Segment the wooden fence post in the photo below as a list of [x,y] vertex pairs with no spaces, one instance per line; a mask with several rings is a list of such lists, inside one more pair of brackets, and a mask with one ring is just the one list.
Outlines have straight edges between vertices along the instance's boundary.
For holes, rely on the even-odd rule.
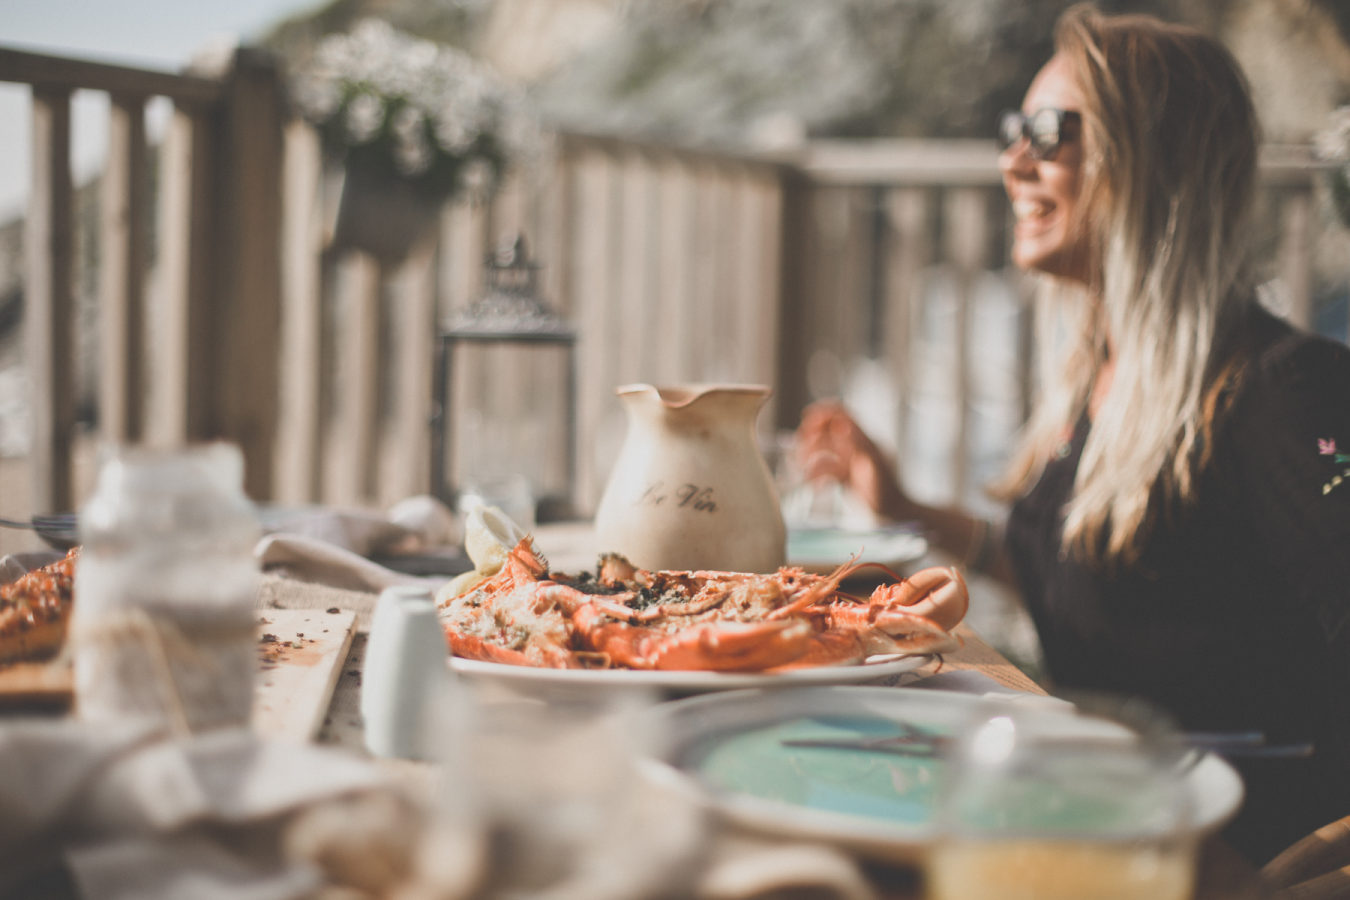
[[149,217],[148,156],[144,118],[146,99],[138,95],[113,95],[110,100],[108,155],[101,185],[100,257],[99,306],[100,311],[99,422],[103,440],[113,443],[136,441],[142,436],[143,425],[145,294]]
[[285,133],[283,216],[283,304],[281,327],[279,414],[273,499],[287,504],[314,503],[322,499],[322,468],[317,462],[324,457],[324,378],[329,349],[324,342],[324,271],[333,267],[324,250],[324,167],[318,132],[299,119],[289,124]]
[[1298,188],[1285,192],[1283,207],[1280,212],[1283,228],[1278,253],[1278,270],[1288,307],[1287,314],[1291,322],[1302,328],[1311,328],[1313,315],[1312,292],[1312,190]]
[[212,209],[211,177],[214,161],[210,108],[188,103],[175,109],[160,151],[158,239],[159,247],[154,301],[157,314],[152,324],[156,336],[149,347],[153,377],[149,392],[153,404],[145,423],[148,443],[173,446],[205,434],[209,425],[214,330],[208,316],[213,303],[215,224]]
[[970,485],[971,452],[972,350],[970,345],[978,276],[988,267],[988,249],[989,193],[987,189],[976,187],[956,189],[946,199],[946,225],[944,239],[952,265],[956,292],[954,366],[954,397],[957,405],[956,432],[953,457],[952,502],[965,506]]
[[376,494],[376,459],[380,419],[379,394],[381,359],[381,308],[383,304],[384,270],[379,262],[365,252],[347,251],[339,259],[335,278],[338,295],[333,298],[335,305],[336,351],[343,364],[333,374],[336,399],[330,434],[324,438],[329,457],[323,461],[327,474],[324,496],[327,501],[342,505],[372,505]]
[[436,234],[424,235],[389,278],[387,308],[389,336],[392,357],[388,377],[389,390],[382,402],[388,407],[378,430],[378,455],[375,499],[382,508],[415,494],[424,492],[431,478],[428,415],[431,408],[433,384],[427,375],[433,370],[437,327],[435,277]]
[[921,284],[922,273],[932,260],[934,242],[929,227],[931,206],[934,201],[934,192],[924,187],[905,187],[888,191],[883,202],[888,225],[883,240],[884,267],[882,271],[885,311],[882,321],[882,351],[880,355],[896,388],[894,411],[896,452],[901,458],[907,445],[909,412],[914,400],[914,380],[917,374],[914,362],[915,341],[915,316],[922,303]]
[[216,274],[211,316],[217,337],[212,378],[214,406],[210,433],[200,437],[219,437],[238,443],[245,457],[245,490],[252,498],[270,498],[273,494],[280,383],[282,175],[284,168],[285,101],[280,68],[268,53],[247,47],[237,51],[217,123],[221,159],[214,191],[220,231],[216,245]]
[[779,368],[776,379],[778,401],[775,412],[775,430],[794,429],[797,424],[798,413],[810,400],[806,376],[811,341],[804,324],[811,298],[805,277],[810,268],[808,251],[811,246],[812,191],[809,180],[796,170],[784,170],[781,176],[781,222],[778,248],[780,297],[779,302],[780,331],[777,340],[777,356]]
[[32,166],[25,236],[25,319],[27,364],[31,379],[32,413],[32,441],[29,453],[33,488],[32,507],[38,513],[67,511],[72,505],[71,455],[74,419],[72,324],[75,310],[73,294],[73,189],[70,165],[70,89],[33,87],[32,94]]

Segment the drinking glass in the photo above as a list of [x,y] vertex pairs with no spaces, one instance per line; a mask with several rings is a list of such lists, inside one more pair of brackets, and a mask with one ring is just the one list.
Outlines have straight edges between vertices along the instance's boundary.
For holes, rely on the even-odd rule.
[[495,506],[527,533],[533,531],[536,525],[536,499],[529,480],[525,475],[518,474],[496,477],[477,477],[469,480],[459,494],[457,510],[463,518],[476,506]]
[[840,528],[871,528],[877,524],[876,516],[850,488],[841,482],[827,478],[808,478],[798,455],[795,433],[789,431],[776,434],[771,448],[764,454],[771,467],[785,522],[790,529],[809,530],[832,530]]
[[1190,825],[1191,805],[1183,780],[1189,753],[1165,719],[1142,705],[1097,699],[1086,707],[991,704],[961,733],[948,767],[939,810],[940,834],[927,868],[931,900],[1091,900],[1185,900],[1193,895],[1196,838]]
[[682,896],[704,828],[697,809],[664,792],[642,775],[640,764],[651,736],[643,726],[652,698],[641,690],[566,690],[510,691],[495,685],[477,685],[467,694],[469,705],[455,726],[459,733],[447,804],[474,822],[485,838],[486,856],[482,894],[502,898],[620,900],[636,896],[660,898]]

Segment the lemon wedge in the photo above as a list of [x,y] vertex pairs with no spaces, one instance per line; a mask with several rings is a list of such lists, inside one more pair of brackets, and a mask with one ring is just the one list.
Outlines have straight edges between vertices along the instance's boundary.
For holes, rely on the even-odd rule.
[[498,507],[489,505],[474,506],[465,516],[465,550],[474,565],[474,570],[484,576],[492,575],[500,570],[510,552],[520,541],[529,535]]
[[475,566],[472,570],[459,574],[437,591],[435,600],[439,606],[444,606],[451,600],[462,595],[484,580],[500,571],[512,549],[529,535],[497,506],[477,505],[465,514],[464,528],[466,553]]

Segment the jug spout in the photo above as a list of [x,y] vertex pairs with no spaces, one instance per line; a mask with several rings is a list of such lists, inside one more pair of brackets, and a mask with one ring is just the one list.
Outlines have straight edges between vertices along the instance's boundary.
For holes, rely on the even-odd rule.
[[615,390],[630,416],[652,416],[665,418],[670,427],[706,423],[710,416],[718,427],[749,428],[753,436],[756,417],[772,392],[767,386],[751,384],[722,384],[654,385],[638,383],[621,386]]
[[632,397],[649,398],[670,409],[687,407],[701,400],[710,399],[714,401],[751,401],[757,410],[772,393],[768,386],[756,384],[695,384],[655,385],[643,383],[633,383],[616,387],[616,395],[625,399]]
[[597,510],[596,529],[601,551],[620,553],[642,569],[772,572],[785,563],[786,532],[775,485],[755,438],[755,419],[771,392],[767,386],[750,384],[629,384],[616,389],[628,416],[628,431]]

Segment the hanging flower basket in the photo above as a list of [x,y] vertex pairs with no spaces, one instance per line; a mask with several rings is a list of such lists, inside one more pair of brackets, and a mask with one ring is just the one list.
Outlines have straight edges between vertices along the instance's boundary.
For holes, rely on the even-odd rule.
[[331,35],[319,43],[312,57],[292,74],[292,96],[300,112],[319,129],[328,158],[344,167],[344,185],[334,237],[335,246],[363,249],[383,259],[400,259],[434,223],[438,209],[456,196],[490,197],[509,165],[527,165],[538,152],[541,136],[534,116],[529,113],[522,95],[473,58],[453,48],[401,33],[384,21],[371,19],[360,22],[350,33]]
[[367,167],[349,166],[345,170],[331,246],[336,249],[364,251],[382,262],[392,264],[401,261],[436,226],[442,205],[438,198],[427,195],[407,180]]

